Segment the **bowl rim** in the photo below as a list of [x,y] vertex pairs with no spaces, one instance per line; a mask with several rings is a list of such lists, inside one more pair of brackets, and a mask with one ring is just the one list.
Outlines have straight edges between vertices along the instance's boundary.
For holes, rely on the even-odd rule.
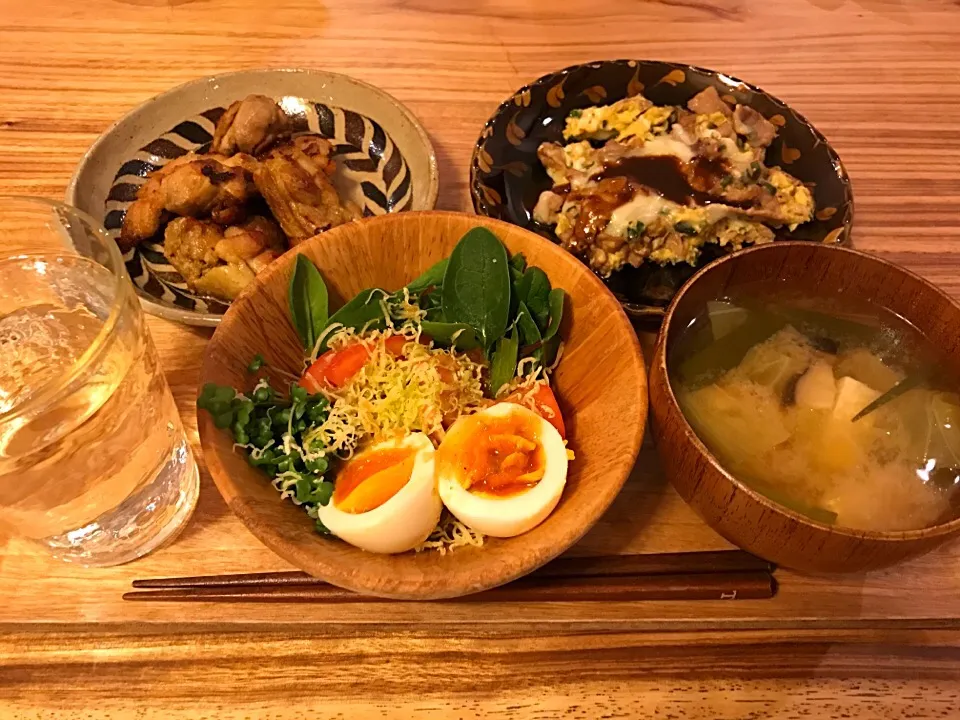
[[[439,193],[439,167],[436,150],[425,128],[409,108],[392,95],[376,86],[343,73],[303,67],[266,67],[231,71],[195,78],[179,84],[144,100],[130,109],[104,129],[85,151],[74,169],[64,193],[65,203],[77,208],[78,187],[81,176],[94,156],[119,127],[133,120],[155,103],[166,101],[188,89],[228,79],[256,75],[276,75],[309,77],[318,80],[324,76],[352,84],[392,104],[415,132],[425,151],[429,169],[425,210],[432,210],[436,205]],[[163,305],[148,296],[142,295],[137,287],[136,296],[145,312],[172,321],[194,326],[217,327],[224,315],[219,313],[200,312]]]
[[856,257],[861,261],[876,263],[888,271],[907,275],[947,301],[960,312],[960,303],[929,281],[912,271],[870,253],[835,245],[827,245],[805,241],[779,241],[745,249],[716,260],[700,269],[681,288],[670,303],[658,336],[650,374],[658,373],[663,376],[666,400],[681,422],[686,435],[703,458],[734,487],[771,512],[816,529],[857,540],[893,542],[927,539],[953,534],[960,529],[960,516],[950,521],[919,529],[896,531],[864,530],[826,524],[781,505],[742,482],[729,472],[705,445],[690,424],[677,401],[667,364],[667,348],[676,308],[693,285],[726,263],[735,262],[749,254],[769,252],[775,249],[786,251],[792,248],[800,248],[813,252],[840,252]]
[[[618,483],[611,484],[609,493],[589,522],[579,524],[566,540],[558,545],[542,548],[529,561],[520,573],[465,590],[460,587],[451,592],[422,595],[402,591],[376,593],[381,597],[410,600],[439,600],[463,596],[504,584],[525,576],[570,549],[586,535],[604,515],[619,495],[628,479],[639,455],[649,421],[649,375],[639,339],[628,317],[611,291],[585,266],[554,244],[532,232],[498,219],[478,216],[465,212],[428,210],[382,215],[357,221],[366,224],[380,224],[416,222],[425,216],[443,218],[463,219],[501,227],[506,231],[522,233],[531,243],[543,243],[551,248],[548,252],[564,254],[581,269],[583,281],[589,284],[594,294],[606,294],[612,310],[617,313],[634,358],[640,379],[641,398],[638,403],[639,419],[623,455],[627,459],[607,471],[606,476],[618,471],[622,476]],[[283,559],[309,572],[300,561],[304,553],[274,532],[247,522],[247,511],[238,512],[229,498],[238,494],[228,487],[233,483],[220,462],[218,451],[207,446],[211,443],[210,433],[216,431],[208,414],[200,415],[198,410],[198,432],[209,474],[230,510],[257,539]],[[223,316],[229,319],[230,314],[247,303],[280,271],[280,263],[276,261],[245,289]],[[357,590],[342,582],[345,573],[330,573],[327,581]],[[205,377],[209,354],[206,349],[199,377]],[[298,246],[289,250],[277,260],[298,254],[302,247]],[[312,242],[324,237],[324,233],[305,242]],[[359,591],[370,593],[369,589],[360,588]],[[211,461],[208,454],[218,458]],[[221,327],[229,328],[229,322]]]

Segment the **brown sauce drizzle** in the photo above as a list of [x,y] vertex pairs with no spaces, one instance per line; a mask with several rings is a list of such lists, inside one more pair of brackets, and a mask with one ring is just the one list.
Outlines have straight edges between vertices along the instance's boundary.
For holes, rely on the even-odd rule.
[[656,192],[668,200],[681,205],[697,205],[702,206],[714,203],[722,203],[740,207],[751,207],[750,203],[734,202],[726,201],[720,196],[707,193],[702,189],[715,187],[728,172],[723,160],[698,157],[692,161],[692,178],[684,171],[681,160],[674,156],[637,156],[628,157],[607,166],[597,177],[601,179],[620,177],[625,177]]

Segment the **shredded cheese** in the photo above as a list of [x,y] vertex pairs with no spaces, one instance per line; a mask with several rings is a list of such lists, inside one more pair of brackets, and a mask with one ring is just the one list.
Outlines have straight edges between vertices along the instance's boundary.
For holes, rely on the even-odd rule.
[[444,555],[461,547],[481,547],[484,543],[484,536],[466,526],[449,513],[445,512],[438,525],[426,540],[415,548],[415,552],[435,550]]
[[[422,432],[432,437],[441,436],[444,422],[474,412],[488,403],[483,396],[482,365],[455,351],[420,344],[420,332],[417,326],[405,326],[399,329],[375,330],[358,333],[345,328],[331,336],[328,344],[334,351],[362,341],[370,350],[370,357],[362,369],[343,387],[321,390],[331,403],[327,419],[304,436],[306,443],[325,447],[327,451],[345,459],[350,457],[363,439],[376,441],[411,432]],[[387,351],[386,339],[399,335],[406,340],[401,358]]]

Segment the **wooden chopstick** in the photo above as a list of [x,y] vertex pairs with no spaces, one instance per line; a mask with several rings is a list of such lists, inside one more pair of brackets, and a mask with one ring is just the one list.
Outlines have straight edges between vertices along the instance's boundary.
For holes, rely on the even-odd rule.
[[[741,550],[720,551],[625,555],[586,557],[562,557],[535,571],[529,577],[548,578],[604,577],[722,573],[772,572],[774,565]],[[227,588],[240,586],[263,587],[327,585],[324,581],[299,571],[141,579],[132,581],[133,587],[139,589]]]
[[[457,603],[496,602],[684,600],[768,599],[776,593],[776,583],[769,571],[682,574],[660,574],[641,576],[586,577],[551,578],[530,576],[491,590],[450,600]],[[329,584],[287,585],[262,585],[211,586],[129,592],[123,595],[123,600],[142,601],[353,603],[390,602],[378,597],[362,595]]]

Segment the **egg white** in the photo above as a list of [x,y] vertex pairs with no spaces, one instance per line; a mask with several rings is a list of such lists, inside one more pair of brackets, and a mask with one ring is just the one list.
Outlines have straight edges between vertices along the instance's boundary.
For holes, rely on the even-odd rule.
[[[523,414],[539,423],[539,434],[545,462],[543,478],[534,486],[519,493],[503,497],[480,493],[472,493],[462,485],[455,472],[438,470],[438,490],[443,503],[452,514],[476,532],[502,538],[512,537],[529,531],[546,519],[558,504],[566,482],[568,460],[566,448],[560,434],[549,422],[527,408],[511,403],[500,403],[475,414],[493,417],[505,417],[515,414]],[[468,419],[463,418],[453,425],[444,441],[463,442],[464,427],[457,429],[457,424]]]
[[400,553],[413,549],[426,540],[438,524],[443,505],[436,488],[433,444],[427,436],[421,433],[413,433],[398,441],[387,441],[373,446],[371,450],[408,447],[417,449],[410,479],[394,496],[378,507],[363,513],[349,513],[339,510],[332,499],[327,505],[318,508],[318,518],[337,537],[355,546],[371,552],[386,554]]

